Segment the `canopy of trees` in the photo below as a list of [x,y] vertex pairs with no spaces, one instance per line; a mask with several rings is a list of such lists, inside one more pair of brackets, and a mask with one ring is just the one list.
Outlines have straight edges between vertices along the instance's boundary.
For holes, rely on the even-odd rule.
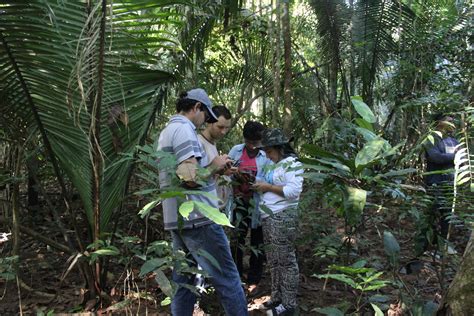
[[[333,315],[393,312],[395,305],[414,315],[433,314],[436,309],[459,316],[474,312],[472,267],[474,258],[471,234],[474,184],[473,25],[474,6],[471,1],[421,0],[206,0],[122,0],[108,1],[36,0],[26,1],[4,0],[0,5],[0,224],[0,281],[11,294],[22,288],[21,294],[10,296],[16,307],[14,314],[29,309],[20,302],[22,297],[47,297],[51,303],[31,303],[29,312],[61,305],[58,300],[66,279],[75,273],[83,283],[75,287],[84,291],[79,310],[130,309],[140,313],[139,302],[153,296],[164,311],[175,287],[168,279],[170,267],[181,259],[170,254],[157,206],[164,197],[157,189],[156,156],[150,146],[174,110],[175,95],[191,87],[204,87],[216,104],[225,104],[233,114],[233,129],[220,145],[223,153],[241,141],[241,128],[247,119],[256,119],[271,127],[281,127],[291,136],[305,166],[305,187],[300,251],[311,251],[312,262],[302,274],[327,286],[327,282],[344,284],[357,293],[332,304],[309,306],[302,314],[320,313]],[[439,286],[438,296],[419,295],[398,272],[415,255],[413,243],[432,201],[423,187],[424,146],[433,136],[433,117],[442,111],[456,118],[456,137],[461,143],[455,162],[455,184],[449,188],[453,240],[448,244],[462,246],[456,258],[445,256],[434,266]],[[55,289],[49,292],[26,279],[32,249],[26,246],[32,240],[48,249],[47,257],[64,256],[51,270],[57,275]],[[386,263],[362,252],[364,238],[377,242]],[[385,285],[395,289],[389,299],[372,300]],[[153,292],[146,276],[155,271],[159,288]],[[128,284],[121,297],[110,292],[120,282]],[[124,277],[123,270],[133,274],[133,281]],[[75,306],[60,306],[60,311],[69,311]],[[364,232],[376,230],[371,240]],[[412,225],[404,232],[403,220]],[[439,304],[433,308],[428,301],[433,299]]]

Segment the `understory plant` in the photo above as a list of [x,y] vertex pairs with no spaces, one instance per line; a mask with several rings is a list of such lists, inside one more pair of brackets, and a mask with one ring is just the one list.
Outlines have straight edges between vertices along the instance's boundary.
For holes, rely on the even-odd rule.
[[311,144],[302,146],[307,156],[302,159],[304,166],[308,171],[303,176],[320,185],[322,197],[326,202],[327,206],[336,210],[337,215],[343,219],[345,224],[346,243],[349,254],[352,236],[363,221],[364,210],[368,202],[367,197],[388,194],[392,195],[399,191],[400,182],[399,178],[416,171],[416,169],[398,169],[391,159],[397,155],[403,143],[393,146],[385,139],[377,134],[374,127],[376,120],[374,115],[368,106],[358,97],[352,97],[352,104],[358,116],[351,122],[340,122],[357,136],[344,140],[348,142],[344,152],[330,152],[317,145]]
[[[139,171],[137,176],[145,182],[145,188],[135,193],[149,202],[137,213],[143,218],[151,217],[165,198],[176,198],[180,206],[178,210],[178,226],[183,225],[183,219],[187,218],[193,210],[197,209],[202,214],[216,223],[222,225],[232,227],[227,216],[215,208],[204,203],[187,199],[187,194],[202,194],[216,200],[216,197],[206,192],[198,190],[191,190],[182,186],[182,182],[176,175],[176,159],[172,154],[156,150],[152,145],[138,147],[137,159]],[[168,277],[172,268],[177,273],[190,275],[199,274],[206,276],[205,272],[198,269],[193,261],[182,251],[173,252],[169,242],[162,240],[156,240],[149,245],[144,254],[137,257],[144,262],[140,271],[141,278],[151,272],[155,274],[155,278],[161,290],[167,296],[160,304],[165,305],[170,303],[178,288],[177,284]],[[171,178],[170,185],[165,188],[158,188],[160,172],[166,171]],[[220,269],[218,262],[207,252],[201,249],[195,254],[204,257],[212,264]],[[199,179],[204,179],[209,176],[206,170],[198,167],[197,175]],[[190,290],[198,294],[195,286],[189,286]],[[125,159],[134,158],[129,155]]]
[[[327,284],[329,279],[339,281],[353,289],[356,296],[356,301],[354,305],[355,313],[360,313],[365,306],[370,303],[378,316],[381,311],[379,306],[371,302],[379,301],[383,300],[380,295],[369,295],[388,285],[390,282],[382,279],[383,272],[380,272],[375,269],[370,267],[366,267],[367,261],[365,260],[359,260],[350,266],[330,265],[327,274],[314,274],[313,276],[321,279],[325,279]],[[316,309],[318,312],[329,315],[333,315],[339,313],[344,316],[347,311],[342,311],[335,307],[332,307],[328,309]]]

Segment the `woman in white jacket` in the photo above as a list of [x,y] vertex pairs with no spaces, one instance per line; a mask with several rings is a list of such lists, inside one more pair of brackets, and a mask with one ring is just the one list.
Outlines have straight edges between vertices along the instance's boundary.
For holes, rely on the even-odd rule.
[[301,163],[298,161],[295,153],[281,129],[268,129],[263,132],[262,146],[268,158],[272,160],[274,165],[269,167],[265,174],[264,181],[258,181],[253,185],[253,189],[259,191],[262,195],[260,206],[262,213],[262,221],[267,258],[272,280],[271,290],[271,300],[263,305],[268,309],[267,315],[294,315],[297,305],[297,293],[299,281],[299,271],[295,251],[295,242],[297,230],[297,210],[300,195],[302,191],[303,179],[301,175],[303,172]]

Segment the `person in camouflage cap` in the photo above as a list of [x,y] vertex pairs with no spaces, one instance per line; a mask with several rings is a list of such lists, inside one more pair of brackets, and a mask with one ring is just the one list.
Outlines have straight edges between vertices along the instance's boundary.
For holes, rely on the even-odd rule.
[[[295,243],[297,228],[297,210],[303,183],[301,163],[297,159],[296,153],[289,143],[290,141],[284,134],[282,130],[277,128],[270,128],[263,131],[262,148],[267,156],[274,164],[264,173],[264,181],[258,181],[253,185],[253,189],[261,193],[260,209],[268,211],[261,213],[264,238],[266,246],[267,261],[271,272],[271,299],[261,307],[267,310],[267,315],[295,315],[297,307],[297,296],[299,281],[299,270],[296,255]],[[273,215],[267,214],[269,209]]]
[[290,141],[284,134],[282,130],[279,128],[268,128],[263,132],[262,136],[262,144],[261,146],[262,148],[275,146],[288,144]]

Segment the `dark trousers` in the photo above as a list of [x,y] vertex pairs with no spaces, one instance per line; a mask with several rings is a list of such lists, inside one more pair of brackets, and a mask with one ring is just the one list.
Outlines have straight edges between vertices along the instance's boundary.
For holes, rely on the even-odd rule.
[[247,284],[258,284],[262,277],[264,257],[263,248],[263,230],[261,224],[256,228],[251,228],[251,223],[253,207],[249,202],[239,199],[237,201],[237,206],[234,212],[234,224],[236,228],[234,240],[232,248],[232,254],[241,278],[243,273],[243,259],[246,248],[246,239],[248,231],[250,230],[250,253],[249,268],[247,276]]
[[450,222],[449,217],[451,213],[451,209],[453,198],[452,186],[448,183],[443,183],[436,185],[427,186],[427,192],[431,199],[432,203],[427,214],[424,225],[421,225],[421,229],[420,236],[418,236],[418,254],[420,254],[428,249],[430,245],[439,245],[439,238],[446,239],[448,234],[449,226]]

